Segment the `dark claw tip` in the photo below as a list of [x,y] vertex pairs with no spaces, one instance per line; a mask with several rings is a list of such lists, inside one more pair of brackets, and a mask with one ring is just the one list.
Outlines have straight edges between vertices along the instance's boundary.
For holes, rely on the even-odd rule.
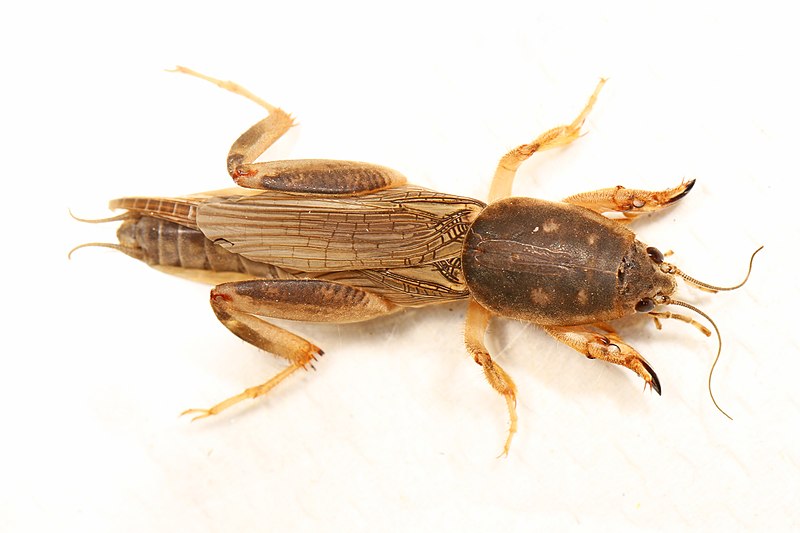
[[687,182],[683,191],[676,196],[670,199],[667,203],[670,204],[679,200],[685,196],[691,191],[695,184],[696,179],[692,179]]
[[652,379],[650,385],[655,392],[661,395],[661,385],[657,375],[652,368],[646,361],[642,360],[641,362],[647,371],[650,375]]

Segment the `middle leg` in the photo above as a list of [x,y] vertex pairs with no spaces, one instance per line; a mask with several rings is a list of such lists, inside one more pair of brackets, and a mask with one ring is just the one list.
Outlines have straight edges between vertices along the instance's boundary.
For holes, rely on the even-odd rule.
[[491,317],[491,313],[474,300],[470,299],[467,312],[465,331],[465,342],[467,349],[474,359],[476,363],[482,367],[485,377],[494,390],[503,396],[506,402],[510,420],[509,428],[502,455],[507,455],[511,441],[517,429],[516,398],[516,387],[510,376],[493,360],[484,343],[484,339]]
[[581,127],[596,101],[600,91],[607,79],[601,79],[583,110],[571,124],[550,129],[530,143],[519,146],[502,157],[495,172],[491,185],[488,199],[490,203],[511,196],[513,182],[518,168],[521,164],[535,153],[569,144],[579,137]]

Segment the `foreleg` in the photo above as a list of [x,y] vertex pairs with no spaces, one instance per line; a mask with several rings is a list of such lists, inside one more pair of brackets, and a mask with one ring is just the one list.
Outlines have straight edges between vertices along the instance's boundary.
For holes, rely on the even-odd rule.
[[653,191],[630,189],[620,186],[581,193],[567,197],[563,201],[571,204],[581,206],[601,214],[613,213],[620,213],[625,217],[617,220],[627,222],[644,213],[653,212],[671,205],[688,194],[694,185],[696,180],[690,180],[672,188],[661,191]]
[[661,387],[659,380],[649,363],[633,348],[624,342],[616,333],[606,331],[601,333],[594,330],[591,325],[561,327],[551,326],[544,326],[543,329],[557,340],[574,349],[590,359],[598,359],[625,367],[631,370],[641,377],[648,385],[660,395]]

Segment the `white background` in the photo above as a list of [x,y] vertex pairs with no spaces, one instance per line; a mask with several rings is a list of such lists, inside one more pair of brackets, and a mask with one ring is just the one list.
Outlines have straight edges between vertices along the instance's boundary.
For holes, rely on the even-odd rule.
[[[79,1],[5,8],[2,23],[2,136],[4,308],[0,401],[4,416],[0,453],[0,529],[109,531],[531,530],[538,526],[603,529],[736,529],[800,527],[799,499],[797,298],[797,41],[794,15],[764,3],[734,4],[644,3],[481,3],[484,7],[334,2],[293,7],[265,2],[204,7],[198,3],[135,3],[127,7]],[[290,324],[328,352],[316,371],[293,378],[268,397],[198,423],[177,416],[186,407],[204,407],[267,379],[285,364],[229,335],[209,310],[206,287],[166,276],[111,250],[83,249],[68,262],[65,253],[77,243],[114,240],[114,225],[91,226],[71,221],[66,208],[86,217],[107,217],[106,200],[125,195],[173,195],[229,186],[224,161],[233,138],[263,115],[256,105],[200,81],[162,71],[179,63],[239,83],[295,114],[300,124],[268,157],[326,157],[376,162],[396,168],[423,186],[484,199],[495,164],[504,151],[574,117],[602,75],[610,79],[585,127],[588,134],[570,148],[537,156],[520,170],[515,193],[551,199],[615,184],[660,190],[694,176],[698,185],[679,206],[634,226],[642,241],[675,252],[674,262],[699,279],[718,284],[738,283],[754,248],[765,245],[746,288],[716,296],[683,287],[681,296],[714,316],[724,336],[724,350],[713,381],[717,399],[735,418],[731,423],[713,408],[705,384],[717,343],[673,320],[659,333],[645,319],[622,322],[622,334],[655,366],[663,385],[663,397],[646,391],[631,372],[585,359],[530,326],[498,319],[490,331],[489,347],[519,386],[519,431],[509,457],[498,459],[507,426],[505,407],[462,348],[464,305],[425,309],[353,326]]]

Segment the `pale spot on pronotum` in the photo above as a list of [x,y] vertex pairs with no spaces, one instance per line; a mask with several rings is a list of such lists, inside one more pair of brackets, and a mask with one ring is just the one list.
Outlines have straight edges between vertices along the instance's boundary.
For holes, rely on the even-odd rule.
[[588,303],[588,292],[584,289],[580,289],[577,294],[576,297],[577,301],[579,305],[584,306]]
[[531,302],[537,305],[544,305],[550,302],[550,297],[543,289],[539,288],[535,288],[531,290],[530,295]]
[[553,220],[548,220],[543,224],[542,228],[546,234],[547,233],[548,233],[556,231],[560,228],[560,224]]

